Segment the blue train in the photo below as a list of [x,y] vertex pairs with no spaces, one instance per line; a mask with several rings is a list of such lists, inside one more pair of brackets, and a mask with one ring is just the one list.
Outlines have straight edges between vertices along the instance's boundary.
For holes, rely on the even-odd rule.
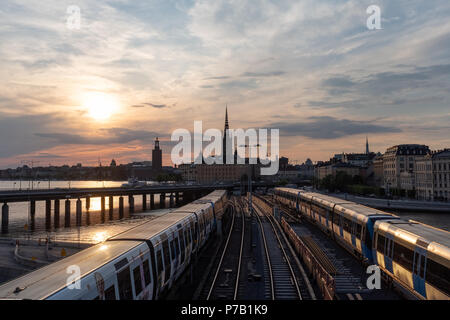
[[288,188],[275,188],[274,193],[275,198],[282,203],[294,209],[300,214],[305,216],[346,249],[369,265],[377,265],[392,282],[408,296],[420,299],[427,299],[450,300],[450,233],[415,221],[402,219],[395,215],[337,198],[317,193]]

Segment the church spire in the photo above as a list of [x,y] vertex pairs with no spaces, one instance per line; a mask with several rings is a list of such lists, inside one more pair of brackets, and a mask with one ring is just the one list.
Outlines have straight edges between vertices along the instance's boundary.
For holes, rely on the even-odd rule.
[[226,163],[227,155],[227,147],[226,149],[227,143],[227,131],[229,130],[228,113],[227,108],[227,104],[226,106],[225,123],[224,127],[223,138],[222,153],[223,161],[224,165]]
[[369,151],[369,147],[368,138],[366,135],[366,154],[367,154],[371,153]]
[[226,106],[226,110],[225,121],[225,125],[224,129],[226,130],[229,129],[228,115],[227,108],[227,104]]

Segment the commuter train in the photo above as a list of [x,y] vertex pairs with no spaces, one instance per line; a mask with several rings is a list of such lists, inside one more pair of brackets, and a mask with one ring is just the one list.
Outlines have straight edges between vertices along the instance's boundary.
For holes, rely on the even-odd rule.
[[156,299],[166,292],[180,276],[208,240],[216,228],[216,218],[220,216],[225,207],[227,199],[227,191],[217,190],[208,195],[185,206],[179,208],[165,215],[140,225],[115,236],[100,244],[95,245],[73,255],[6,283],[0,287],[0,299],[67,300],[111,300]]
[[305,216],[346,249],[361,259],[365,264],[378,265],[390,281],[409,296],[421,299],[450,299],[450,233],[412,220],[405,220],[395,215],[337,198],[316,193],[287,188],[275,188],[274,193],[275,198],[280,202],[294,209]]

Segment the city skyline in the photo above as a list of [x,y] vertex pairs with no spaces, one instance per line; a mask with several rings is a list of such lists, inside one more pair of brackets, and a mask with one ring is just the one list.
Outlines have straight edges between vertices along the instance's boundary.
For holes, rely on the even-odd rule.
[[[371,151],[384,153],[390,146],[410,143],[427,145],[433,150],[449,147],[450,40],[449,3],[443,0],[430,4],[419,1],[380,1],[382,30],[368,30],[366,25],[368,1],[323,2],[307,1],[241,1],[230,6],[224,1],[153,1],[138,4],[131,1],[82,1],[72,3],[68,1],[48,1],[38,6],[20,1],[6,1],[0,15],[3,25],[0,31],[1,76],[0,81],[0,168],[17,167],[25,160],[40,161],[41,165],[70,163],[97,164],[99,158],[108,163],[114,158],[119,163],[150,160],[155,137],[160,137],[164,165],[170,165],[171,133],[178,128],[188,128],[191,132],[194,120],[202,120],[205,127],[222,129],[226,103],[231,128],[280,128],[280,155],[303,162],[310,157],[314,162],[327,159],[338,153],[364,153],[367,135]],[[67,8],[75,4],[81,9],[80,30],[66,28]]]

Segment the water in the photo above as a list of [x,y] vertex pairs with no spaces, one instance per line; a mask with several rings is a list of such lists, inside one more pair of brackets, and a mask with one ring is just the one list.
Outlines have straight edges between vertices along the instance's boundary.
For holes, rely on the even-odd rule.
[[[30,206],[29,202],[8,203],[9,209],[9,237],[13,237],[28,233],[31,233],[30,228],[31,223],[30,214]],[[54,200],[51,204],[51,230],[46,230],[45,221],[45,201],[36,201],[35,227],[34,234],[38,234],[47,231],[59,234],[70,230],[64,227],[65,200],[60,200],[60,217],[59,228],[54,227]],[[82,197],[82,226],[89,226],[103,223],[101,215],[101,198],[91,198],[89,211],[86,208],[86,199]],[[91,188],[114,187],[118,187],[127,182],[105,181],[73,181],[69,183],[71,188]],[[104,223],[109,224],[113,223],[116,224],[119,219],[119,197],[113,197],[113,215],[111,220],[109,216],[109,199],[105,198],[105,219]],[[0,181],[0,191],[13,190],[19,190],[20,181]],[[71,227],[76,227],[76,200],[71,198]],[[51,188],[68,188],[68,181],[50,181]],[[128,197],[124,195],[124,219],[132,218],[129,211]],[[142,196],[134,196],[135,208],[135,212],[142,211]],[[48,182],[42,181],[38,184],[35,180],[33,184],[33,189],[48,189]],[[32,187],[31,183],[22,181],[22,191]],[[159,195],[155,193],[155,206],[159,208]],[[149,207],[150,196],[147,196],[147,207]],[[170,199],[166,196],[166,208]],[[133,219],[143,219],[138,217],[133,217]]]
[[406,219],[410,219],[418,221],[428,225],[442,229],[450,232],[450,214],[446,213],[422,212],[415,212],[393,211],[389,211],[399,216]]

